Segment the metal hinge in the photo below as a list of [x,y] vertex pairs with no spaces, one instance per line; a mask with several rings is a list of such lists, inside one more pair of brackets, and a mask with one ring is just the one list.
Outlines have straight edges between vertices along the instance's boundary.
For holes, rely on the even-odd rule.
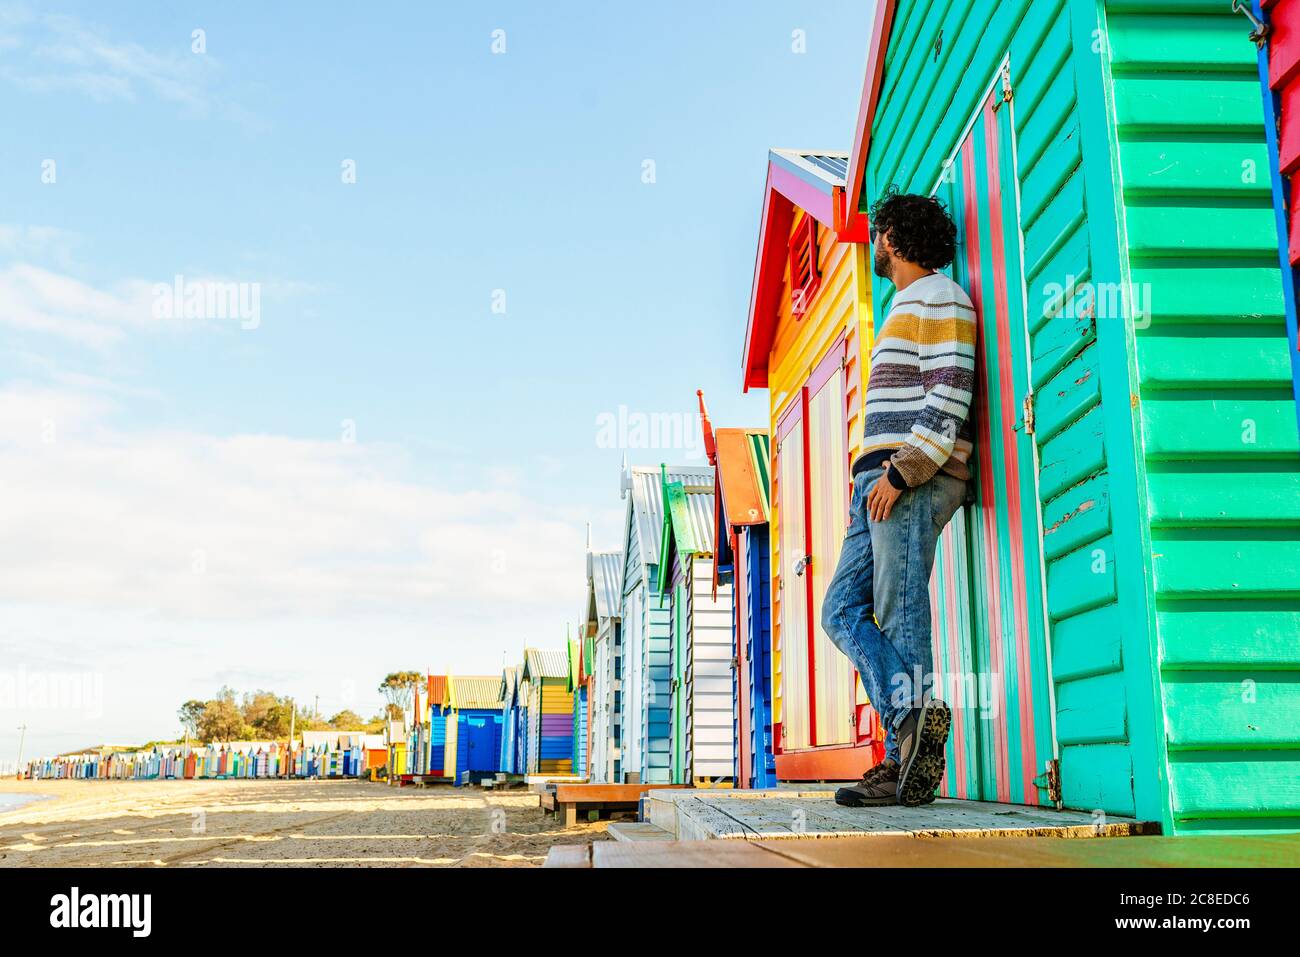
[[1045,765],[1045,770],[1043,774],[1034,779],[1035,786],[1046,790],[1050,802],[1058,809],[1063,808],[1063,801],[1059,759],[1049,759]]
[[1010,79],[1009,70],[1009,65],[1004,65],[1001,73],[1002,83],[1002,96],[1001,100],[995,101],[992,106],[993,111],[997,111],[1004,102],[1011,102],[1013,95],[1013,90]]
[[1031,390],[1025,397],[1023,403],[1023,420],[1026,434],[1030,435],[1034,434],[1035,426],[1035,416],[1033,402],[1034,398],[1034,394]]

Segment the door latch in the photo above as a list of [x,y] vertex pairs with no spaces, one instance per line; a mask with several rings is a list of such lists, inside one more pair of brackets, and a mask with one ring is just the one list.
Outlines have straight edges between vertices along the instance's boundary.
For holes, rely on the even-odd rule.
[[1033,782],[1036,787],[1046,790],[1048,799],[1058,810],[1063,809],[1063,798],[1060,771],[1060,764],[1058,759],[1050,759],[1045,764],[1044,773],[1035,778]]
[[1034,395],[1032,391],[1024,397],[1022,409],[1025,434],[1031,435],[1035,433],[1035,416],[1033,403]]
[[806,555],[795,563],[793,569],[796,576],[802,576],[806,568],[811,564],[812,556]]

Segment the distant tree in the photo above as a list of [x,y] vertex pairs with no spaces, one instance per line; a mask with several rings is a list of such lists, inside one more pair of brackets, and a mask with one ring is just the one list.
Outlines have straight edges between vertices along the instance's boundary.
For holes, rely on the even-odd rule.
[[206,702],[197,726],[198,736],[203,742],[239,740],[247,739],[250,733],[240,709],[233,699],[233,694],[227,697],[219,697]]
[[289,698],[278,696],[270,692],[260,690],[251,695],[245,695],[241,710],[246,724],[260,737],[275,740],[287,737],[291,729],[293,710],[293,704]]
[[199,737],[199,723],[206,707],[205,702],[194,699],[185,702],[178,711],[178,716],[183,727],[187,730],[191,737]]
[[395,706],[398,716],[410,706],[414,689],[424,682],[424,675],[417,671],[402,671],[388,674],[379,686],[378,690],[384,694],[390,706],[390,715]]
[[365,730],[366,723],[358,714],[348,709],[344,709],[330,718],[329,723],[332,729],[343,731],[360,731]]

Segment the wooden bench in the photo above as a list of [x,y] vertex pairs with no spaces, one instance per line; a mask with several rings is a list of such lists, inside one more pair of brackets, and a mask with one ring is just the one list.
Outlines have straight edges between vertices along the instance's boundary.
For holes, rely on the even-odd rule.
[[576,825],[578,811],[608,812],[618,810],[636,810],[642,796],[652,790],[671,788],[682,788],[686,785],[644,783],[632,784],[576,784],[558,783],[547,786],[541,793],[540,802],[543,809],[561,818],[564,828]]

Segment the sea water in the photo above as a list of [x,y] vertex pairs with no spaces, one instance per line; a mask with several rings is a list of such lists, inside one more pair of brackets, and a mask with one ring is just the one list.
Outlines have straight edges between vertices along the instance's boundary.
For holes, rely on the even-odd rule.
[[0,792],[0,813],[13,810],[32,802],[48,797],[48,795],[25,793],[12,793]]

